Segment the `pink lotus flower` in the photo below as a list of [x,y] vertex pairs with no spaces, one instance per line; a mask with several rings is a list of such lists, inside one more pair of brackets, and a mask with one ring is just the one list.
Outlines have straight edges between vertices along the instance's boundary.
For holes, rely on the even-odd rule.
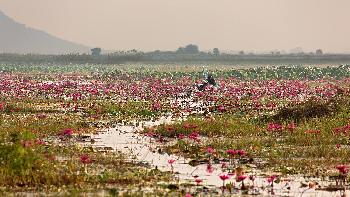
[[339,173],[344,174],[342,175],[346,175],[348,173],[348,169],[349,167],[345,165],[339,165],[335,167],[338,169]]
[[226,187],[225,186],[225,180],[227,180],[231,177],[229,175],[225,174],[220,174],[219,177],[223,182],[223,184],[221,188],[222,188],[222,191],[223,193]]
[[202,183],[202,180],[198,178],[195,178],[195,181],[198,186],[200,183]]
[[231,177],[227,174],[222,174],[218,176],[220,177],[219,178],[223,181],[227,180]]
[[147,137],[154,137],[156,134],[152,131],[150,131],[145,134]]
[[238,154],[240,156],[245,156],[247,153],[243,150],[236,150],[236,154]]
[[152,106],[152,110],[155,111],[156,111],[160,110],[161,106],[161,104],[158,100],[157,102],[154,102]]
[[154,95],[157,91],[157,89],[153,87],[151,90]]
[[20,142],[23,147],[26,148],[32,147],[33,143],[31,140],[21,140],[21,142]]
[[226,153],[232,156],[234,156],[236,153],[236,151],[232,149],[230,149],[226,151]]
[[338,127],[334,129],[334,133],[336,134],[340,134],[342,132],[342,128],[340,127]]
[[221,112],[225,111],[225,107],[222,105],[221,105],[218,107],[218,111]]
[[227,163],[225,162],[223,162],[221,166],[222,169],[224,169],[228,167]]
[[35,142],[37,145],[44,145],[46,143],[41,139],[36,139]]
[[272,175],[268,177],[267,180],[268,183],[272,183],[277,177],[277,175]]
[[59,134],[61,135],[70,137],[70,135],[71,137],[73,133],[73,129],[69,128],[68,128],[64,130]]
[[281,125],[277,123],[269,123],[267,127],[267,130],[270,131],[282,131],[282,125]]
[[207,153],[210,154],[214,153],[215,151],[212,147],[208,147],[207,149]]
[[84,154],[85,155],[80,156],[80,160],[83,164],[87,164],[91,163],[90,157],[88,155]]
[[248,176],[241,175],[237,177],[236,180],[238,182],[240,182],[246,179],[247,177]]
[[158,137],[157,142],[161,143],[165,142],[164,137],[161,135],[156,136]]
[[168,164],[172,166],[175,162],[177,160],[173,159],[170,159],[166,162],[168,162]]
[[179,134],[178,136],[178,140],[179,138],[180,140],[185,138],[186,136],[183,134]]
[[212,173],[214,170],[213,166],[209,163],[208,162],[206,170],[208,173]]
[[348,124],[343,127],[344,133],[348,133],[350,130],[350,124]]
[[193,124],[189,126],[191,127],[189,128],[194,129],[198,127],[198,125],[197,124]]
[[334,131],[335,134],[342,134],[347,135],[350,131],[350,124],[340,127],[335,128]]
[[293,122],[287,125],[287,129],[290,131],[294,131],[296,127],[297,126],[293,123],[295,122]]
[[192,132],[188,137],[188,138],[197,142],[200,142],[199,133],[197,132]]
[[184,123],[183,126],[184,129],[190,129],[191,127],[192,126],[188,123]]

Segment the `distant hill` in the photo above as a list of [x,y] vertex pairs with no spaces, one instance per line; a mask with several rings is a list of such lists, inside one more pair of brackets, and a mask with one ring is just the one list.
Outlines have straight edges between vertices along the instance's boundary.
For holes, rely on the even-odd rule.
[[51,35],[43,31],[37,30],[26,26],[22,24],[18,23],[6,15],[0,10],[0,53],[18,53],[22,54],[26,53],[45,54],[55,54],[80,53],[87,53],[91,50],[88,47],[78,44],[61,39]]

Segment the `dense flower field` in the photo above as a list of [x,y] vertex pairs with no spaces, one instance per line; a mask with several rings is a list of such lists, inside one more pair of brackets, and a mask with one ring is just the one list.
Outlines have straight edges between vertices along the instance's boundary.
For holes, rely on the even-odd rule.
[[[308,67],[300,66],[284,67],[252,67],[248,69],[239,69],[229,66],[216,66],[208,67],[219,87],[209,86],[203,91],[199,91],[195,85],[202,82],[202,67],[198,66],[102,65],[13,65],[2,64],[0,68],[0,193],[8,194],[13,192],[71,194],[83,192],[104,195],[161,195],[166,192],[176,195],[193,196],[211,192],[219,194],[253,194],[274,193],[274,185],[282,182],[288,184],[302,176],[307,189],[343,191],[348,185],[350,115],[350,67],[345,65],[334,67]],[[158,150],[159,154],[168,155],[167,165],[170,170],[162,170],[150,162],[146,162],[107,146],[101,147],[94,145],[95,140],[92,136],[119,125],[138,125],[145,121],[154,121],[163,117],[171,117],[172,121],[144,127],[142,131],[133,131],[135,136],[146,138],[152,142],[149,148]],[[182,158],[187,164],[198,168],[203,165],[207,175],[192,173],[193,179],[180,180],[176,166]],[[208,177],[215,177],[218,186],[208,192]]]

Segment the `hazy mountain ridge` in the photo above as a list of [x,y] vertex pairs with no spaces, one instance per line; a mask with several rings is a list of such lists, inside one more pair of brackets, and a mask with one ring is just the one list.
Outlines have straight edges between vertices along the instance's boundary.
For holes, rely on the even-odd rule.
[[18,23],[6,15],[0,10],[0,53],[21,53],[52,54],[82,53],[90,52],[88,47],[78,44],[61,39],[51,35],[43,31],[37,30],[26,26],[22,24]]

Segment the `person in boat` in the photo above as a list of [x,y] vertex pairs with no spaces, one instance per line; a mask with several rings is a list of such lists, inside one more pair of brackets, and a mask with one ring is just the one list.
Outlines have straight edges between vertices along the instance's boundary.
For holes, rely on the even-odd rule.
[[206,87],[206,86],[211,85],[218,88],[218,86],[212,74],[209,74],[207,70],[204,70],[203,73],[204,78],[203,83],[199,84],[196,85],[199,91],[204,91]]

